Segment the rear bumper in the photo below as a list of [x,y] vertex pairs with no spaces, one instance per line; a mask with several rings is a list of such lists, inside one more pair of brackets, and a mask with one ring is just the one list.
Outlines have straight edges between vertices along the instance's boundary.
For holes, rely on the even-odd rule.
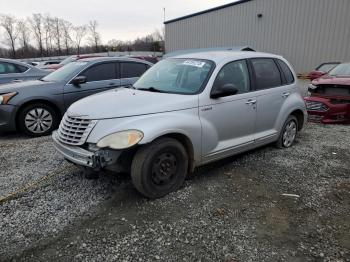
[[314,122],[320,122],[326,124],[350,124],[350,102],[348,103],[343,103],[335,104],[331,103],[329,99],[318,97],[304,97],[305,101],[319,102],[325,105],[327,109],[325,110],[317,110],[307,109],[309,117],[309,121]]
[[17,107],[12,105],[0,105],[0,133],[5,132],[11,131],[15,131],[16,129],[15,117],[17,109]]

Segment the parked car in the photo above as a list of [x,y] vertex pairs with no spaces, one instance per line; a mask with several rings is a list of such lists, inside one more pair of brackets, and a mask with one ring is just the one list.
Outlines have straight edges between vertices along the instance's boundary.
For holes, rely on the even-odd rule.
[[58,69],[71,62],[72,62],[87,58],[101,57],[103,56],[93,55],[73,55],[66,58],[59,63],[58,64],[54,64],[43,66],[42,69],[53,71],[57,70]]
[[10,131],[18,129],[31,136],[39,136],[49,134],[53,130],[57,128],[61,117],[69,106],[74,102],[84,97],[103,91],[116,88],[121,86],[133,84],[152,64],[146,61],[124,58],[89,58],[70,63],[56,71],[39,80],[0,86],[0,132]]
[[157,57],[153,56],[129,56],[132,58],[138,59],[145,60],[152,63],[153,64],[157,63],[159,61]]
[[43,70],[39,69],[31,65],[14,60],[8,59],[4,59],[0,58],[0,85],[13,82],[19,82],[41,78],[47,75],[50,72]]
[[336,66],[340,64],[340,62],[326,62],[328,63],[323,63],[320,65],[314,70],[309,73],[308,76],[309,79],[312,80],[316,79],[326,74],[332,69]]
[[49,60],[47,61],[42,61],[38,62],[38,65],[37,63],[36,67],[44,69],[48,66],[52,65],[56,65],[62,62],[60,61],[62,60]]
[[53,133],[54,146],[68,160],[87,169],[87,172],[97,172],[103,169],[118,171],[123,170],[130,170],[133,183],[138,191],[148,198],[158,198],[180,187],[188,173],[198,166],[263,145],[274,142],[280,147],[290,147],[293,143],[298,131],[302,128],[307,117],[305,105],[297,84],[296,76],[289,63],[282,57],[265,53],[245,52],[222,52],[218,51],[183,55],[160,61],[151,68],[130,88],[123,88],[94,95],[79,101],[70,106],[62,120],[59,129]]
[[344,63],[337,66],[322,77],[315,80],[310,84],[308,89],[310,93],[310,96],[304,98],[306,102],[309,118],[312,121],[321,122],[325,124],[339,123],[346,124],[350,124],[350,63]]

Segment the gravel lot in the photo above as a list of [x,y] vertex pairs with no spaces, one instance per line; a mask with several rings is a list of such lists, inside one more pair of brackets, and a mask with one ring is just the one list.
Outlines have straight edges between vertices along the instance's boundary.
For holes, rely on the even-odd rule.
[[[182,189],[159,200],[151,201],[142,198],[133,187],[127,175],[104,174],[97,180],[87,180],[79,173],[79,169],[67,163],[54,151],[50,137],[30,139],[15,135],[0,138],[0,198],[27,183],[41,178],[48,174],[54,174],[39,185],[0,204],[0,261],[170,261],[350,261],[350,126],[327,126],[310,124],[299,136],[296,145],[289,149],[279,150],[269,146],[200,168],[186,182]],[[282,196],[284,193],[296,194],[301,197]],[[64,168],[62,172],[57,174],[51,172]]]

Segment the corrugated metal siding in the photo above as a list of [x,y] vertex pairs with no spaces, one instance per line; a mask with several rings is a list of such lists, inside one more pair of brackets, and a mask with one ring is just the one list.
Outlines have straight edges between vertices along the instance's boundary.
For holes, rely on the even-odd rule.
[[[191,48],[195,48],[248,45],[260,51],[269,52],[282,55],[293,64],[297,72],[307,72],[323,62],[332,61],[350,61],[350,0],[255,0],[181,20],[165,25],[166,52]],[[262,18],[256,17],[259,13],[263,14]]]

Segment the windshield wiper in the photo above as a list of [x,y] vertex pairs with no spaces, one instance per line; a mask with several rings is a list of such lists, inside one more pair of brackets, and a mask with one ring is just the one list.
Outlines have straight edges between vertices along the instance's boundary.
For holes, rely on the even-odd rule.
[[156,88],[154,87],[150,87],[146,88],[137,88],[137,90],[148,91],[153,92],[157,92],[162,93],[165,91]]

